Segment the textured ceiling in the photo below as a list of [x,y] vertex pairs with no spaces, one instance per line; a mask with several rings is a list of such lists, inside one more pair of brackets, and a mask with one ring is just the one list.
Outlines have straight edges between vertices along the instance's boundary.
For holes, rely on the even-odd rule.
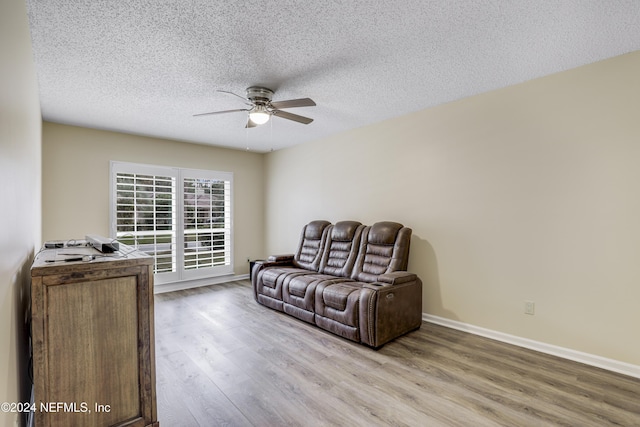
[[[493,0],[318,1],[270,0],[253,1],[207,0],[109,0],[27,0],[43,118],[48,121],[262,152],[294,145],[390,118],[640,49],[640,1],[590,0],[507,1]],[[215,90],[227,90],[244,96],[246,87],[258,84],[275,90],[274,101],[310,96],[318,105],[287,110],[316,120],[308,126],[279,118],[257,128],[245,129],[246,112],[194,117],[197,113],[245,107],[240,99]]]

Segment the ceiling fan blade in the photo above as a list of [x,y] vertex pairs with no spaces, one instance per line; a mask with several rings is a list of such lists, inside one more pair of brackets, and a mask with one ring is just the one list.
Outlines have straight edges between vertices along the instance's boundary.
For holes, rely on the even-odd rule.
[[311,106],[316,106],[315,102],[309,98],[303,98],[299,99],[287,100],[281,101],[271,102],[271,106],[277,109],[288,108],[302,107]]
[[218,90],[220,89],[214,91],[232,95],[237,97],[241,99],[246,105],[252,105],[252,104],[248,102],[248,100],[244,97],[230,91],[222,90]]
[[252,122],[250,118],[248,118],[247,123],[245,127],[246,128],[251,128],[259,126],[257,125],[253,122],[253,120]]
[[228,113],[244,111],[249,111],[249,109],[234,109],[232,110],[228,110],[212,112],[204,113],[197,114],[193,115],[194,117],[198,116],[211,115]]
[[307,124],[312,123],[313,119],[298,115],[284,111],[278,110],[274,110],[272,114],[276,116],[298,122],[303,124]]

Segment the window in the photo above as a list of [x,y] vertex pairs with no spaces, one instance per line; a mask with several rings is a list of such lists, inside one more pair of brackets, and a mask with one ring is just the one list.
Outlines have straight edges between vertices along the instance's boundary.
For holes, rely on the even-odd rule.
[[130,245],[153,256],[156,283],[166,283],[233,273],[232,252],[232,173],[163,167],[117,162],[111,162],[111,169],[111,235],[123,243]]

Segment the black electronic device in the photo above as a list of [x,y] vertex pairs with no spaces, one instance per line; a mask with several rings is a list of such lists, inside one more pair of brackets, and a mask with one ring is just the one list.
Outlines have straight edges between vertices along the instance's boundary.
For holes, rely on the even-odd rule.
[[63,248],[65,245],[64,241],[49,241],[44,243],[44,246],[46,249]]

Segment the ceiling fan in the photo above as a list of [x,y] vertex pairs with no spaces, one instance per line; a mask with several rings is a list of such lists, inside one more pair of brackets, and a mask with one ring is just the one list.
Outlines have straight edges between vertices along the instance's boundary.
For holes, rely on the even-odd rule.
[[315,102],[309,98],[305,98],[271,102],[274,92],[266,87],[252,86],[246,89],[247,94],[246,98],[231,92],[220,90],[218,92],[227,93],[242,98],[248,108],[236,109],[196,114],[193,117],[208,115],[229,113],[245,111],[249,113],[246,127],[250,128],[258,126],[268,122],[271,116],[279,117],[300,123],[307,124],[311,123],[313,119],[281,110],[289,108],[315,106]]

